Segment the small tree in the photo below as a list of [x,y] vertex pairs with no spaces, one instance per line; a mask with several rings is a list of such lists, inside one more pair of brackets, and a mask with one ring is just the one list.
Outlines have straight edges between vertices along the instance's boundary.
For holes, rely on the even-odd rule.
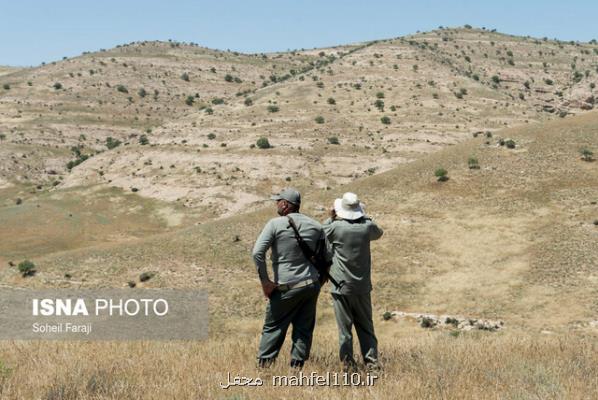
[[267,149],[271,147],[271,146],[267,138],[265,137],[260,137],[256,142],[257,147],[261,149]]
[[59,90],[62,89],[63,86],[62,85],[60,82],[55,82],[57,83],[54,83],[53,87],[55,90]]
[[377,108],[381,111],[385,110],[384,109],[385,104],[383,100],[379,99],[377,100],[376,100],[374,104],[376,108]]
[[590,149],[586,148],[582,148],[580,151],[581,157],[582,155],[581,159],[588,162],[593,161],[593,153]]
[[469,169],[480,169],[479,163],[477,158],[470,156],[468,159],[468,163]]
[[140,136],[139,140],[139,144],[141,145],[145,145],[149,144],[149,140],[147,136],[144,134]]
[[186,105],[191,106],[194,104],[195,98],[194,96],[190,95],[186,97],[185,103]]
[[497,75],[493,75],[491,78],[492,82],[496,84],[499,84],[501,81],[500,77]]
[[381,122],[386,125],[389,125],[391,122],[390,118],[388,116],[384,116],[381,118]]
[[106,140],[106,146],[108,149],[112,149],[118,147],[121,143],[121,141],[116,139],[114,139],[111,137],[107,137]]
[[18,264],[18,269],[20,273],[21,273],[23,277],[33,276],[36,272],[36,268],[34,263],[28,260],[26,260]]
[[439,179],[436,179],[440,182],[444,182],[449,180],[449,178],[447,175],[447,170],[441,167],[441,168],[436,169],[435,173],[433,174]]

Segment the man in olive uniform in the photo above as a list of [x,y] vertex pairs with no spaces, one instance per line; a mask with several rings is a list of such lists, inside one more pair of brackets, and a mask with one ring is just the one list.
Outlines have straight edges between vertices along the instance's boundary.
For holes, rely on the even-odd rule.
[[[271,197],[276,203],[279,216],[268,221],[258,238],[253,249],[253,257],[262,286],[264,295],[269,299],[258,354],[258,366],[267,367],[275,360],[284,341],[289,324],[293,324],[291,358],[291,367],[301,368],[309,356],[315,324],[317,298],[320,290],[317,270],[307,259],[299,246],[293,230],[289,223],[288,216],[293,219],[303,240],[314,250],[318,244],[325,240],[323,231],[320,223],[300,213],[301,198],[299,192],[290,187]],[[273,273],[273,280],[269,279],[265,258],[268,248],[272,249],[271,257]]]
[[361,352],[368,369],[379,369],[377,339],[375,335],[372,317],[372,309],[370,293],[372,289],[371,278],[371,264],[370,241],[379,239],[384,232],[371,219],[366,216],[362,204],[354,193],[345,193],[342,199],[336,199],[329,219],[324,223],[323,227],[333,254],[330,276],[340,283],[340,288],[332,284],[331,291],[337,324],[339,331],[340,358],[344,365],[344,369],[355,368],[355,362],[353,356],[352,327],[354,324],[360,344]]

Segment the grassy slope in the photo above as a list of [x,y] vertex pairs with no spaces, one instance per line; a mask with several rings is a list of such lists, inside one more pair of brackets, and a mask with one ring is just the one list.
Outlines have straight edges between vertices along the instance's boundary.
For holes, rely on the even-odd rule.
[[[279,398],[283,396],[342,398],[362,397],[365,390],[378,398],[481,398],[499,393],[508,398],[586,398],[598,393],[596,333],[586,325],[598,313],[595,266],[598,262],[596,245],[597,229],[592,223],[598,216],[598,171],[595,163],[581,162],[578,151],[581,146],[598,147],[598,113],[590,113],[576,118],[503,131],[490,139],[479,137],[379,175],[357,181],[334,192],[304,188],[306,213],[322,218],[323,208],[346,189],[360,193],[370,212],[385,229],[385,236],[373,246],[375,271],[373,301],[386,374],[373,389],[278,389],[272,387],[224,392],[217,387],[228,371],[267,378],[269,373],[254,371],[253,362],[264,307],[249,256],[252,240],[273,212],[271,208],[122,245],[105,245],[35,258],[41,273],[26,280],[5,269],[2,276],[3,283],[32,286],[70,285],[61,275],[68,270],[78,284],[120,286],[147,268],[160,272],[147,286],[180,287],[207,287],[210,294],[211,338],[205,343],[93,343],[87,344],[5,343],[0,349],[0,358],[13,368],[3,387],[8,398],[50,395],[61,390],[80,397],[159,398],[163,396],[217,398],[243,394],[249,398]],[[427,332],[406,322],[381,321],[381,312],[396,309],[504,319],[507,330],[497,333],[467,333],[455,338],[442,331]],[[313,358],[308,370],[324,371],[337,369],[335,329],[328,295],[321,296]],[[436,183],[432,172],[441,165],[449,171],[449,182]],[[495,145],[498,137],[515,139],[517,147],[511,150]],[[288,342],[275,372],[286,375]],[[472,154],[479,159],[481,170],[468,170],[467,159]],[[101,381],[104,392],[97,393],[89,381]],[[60,356],[51,358],[47,349],[55,349]],[[40,371],[67,371],[49,375]],[[541,329],[553,334],[540,336]],[[97,358],[99,353],[116,355]],[[76,370],[62,367],[77,364]]]

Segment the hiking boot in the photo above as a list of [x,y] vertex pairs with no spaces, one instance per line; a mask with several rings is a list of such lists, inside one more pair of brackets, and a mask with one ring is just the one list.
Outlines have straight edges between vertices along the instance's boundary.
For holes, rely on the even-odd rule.
[[292,359],[290,363],[290,367],[297,370],[301,370],[303,368],[304,364],[304,360],[300,360]]
[[270,368],[274,362],[276,360],[273,358],[262,358],[258,359],[258,367],[261,368]]
[[366,363],[366,370],[369,372],[380,372],[382,369],[379,363],[377,362],[370,362]]
[[343,360],[342,372],[346,373],[350,373],[357,372],[358,368],[357,364],[354,359],[350,358],[352,359],[347,359]]

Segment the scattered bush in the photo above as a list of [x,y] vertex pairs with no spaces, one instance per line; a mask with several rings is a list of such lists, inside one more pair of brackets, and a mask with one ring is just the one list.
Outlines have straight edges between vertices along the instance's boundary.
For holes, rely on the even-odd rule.
[[224,99],[220,98],[215,98],[212,100],[212,104],[217,105],[223,104],[224,103]]
[[228,74],[226,74],[224,78],[225,81],[228,82],[232,82],[234,81],[234,77],[232,75]]
[[385,110],[384,109],[384,106],[385,104],[383,100],[379,99],[377,100],[376,100],[374,104],[376,108],[377,108],[381,111]]
[[581,159],[588,162],[593,161],[593,153],[590,149],[586,148],[582,148],[581,150],[580,148]]
[[325,121],[324,117],[322,116],[318,116],[315,118],[315,122],[319,124],[323,124]]
[[244,104],[247,106],[251,106],[253,103],[252,99],[248,97],[248,98],[245,99]]
[[6,90],[10,90],[10,88],[11,88],[9,84],[3,84],[3,89]]
[[492,82],[496,84],[499,84],[501,81],[500,77],[496,75],[493,75],[491,78]]
[[147,93],[145,89],[144,88],[140,88],[137,93],[139,96],[140,97],[144,98],[145,96],[146,98]]
[[376,96],[378,99],[382,99],[386,97],[385,96],[383,92],[378,92],[377,91]]
[[447,175],[448,172],[443,168],[442,167],[437,169],[436,170],[434,174],[438,179],[436,179],[440,182],[444,182],[450,179],[449,178]]
[[28,260],[26,260],[18,264],[18,269],[20,273],[21,273],[23,277],[33,276],[36,272],[36,268],[34,263]]
[[120,84],[116,86],[117,91],[118,91],[122,93],[128,93],[128,90],[124,85]]
[[270,113],[274,113],[279,111],[279,107],[275,105],[271,105],[267,107],[267,109]]
[[552,79],[547,78],[545,79],[544,80],[545,84],[549,85],[553,85],[554,83]]
[[388,116],[384,116],[381,118],[381,122],[386,125],[389,125],[391,122],[390,118]]
[[213,133],[209,133],[207,136],[208,139],[210,140],[214,140],[216,137],[217,136]]
[[185,81],[188,82],[190,81],[190,78],[188,73],[186,72],[184,72],[181,76],[180,78]]
[[54,83],[53,87],[55,90],[59,90],[62,89],[63,86],[62,85],[60,82],[55,82],[57,83]]
[[328,143],[331,144],[336,145],[340,145],[340,143],[338,137],[334,136],[328,138]]
[[117,147],[122,143],[120,140],[114,139],[111,137],[107,137],[106,140],[106,146],[108,149],[112,149]]
[[468,165],[469,169],[480,169],[479,163],[477,159],[477,158],[476,158],[472,156],[468,158]]
[[265,137],[260,137],[256,142],[257,147],[261,149],[267,149],[271,147],[271,146],[267,138]]
[[139,138],[139,144],[141,145],[145,145],[149,144],[149,140],[147,136],[144,134],[142,134]]
[[511,139],[508,140],[503,143],[505,144],[507,148],[512,149],[514,149],[516,146],[516,142]]
[[336,103],[335,99],[333,98],[328,98],[327,100],[328,104],[333,105],[337,104]]
[[194,104],[195,100],[194,96],[190,95],[185,99],[185,104],[189,106],[192,106]]

